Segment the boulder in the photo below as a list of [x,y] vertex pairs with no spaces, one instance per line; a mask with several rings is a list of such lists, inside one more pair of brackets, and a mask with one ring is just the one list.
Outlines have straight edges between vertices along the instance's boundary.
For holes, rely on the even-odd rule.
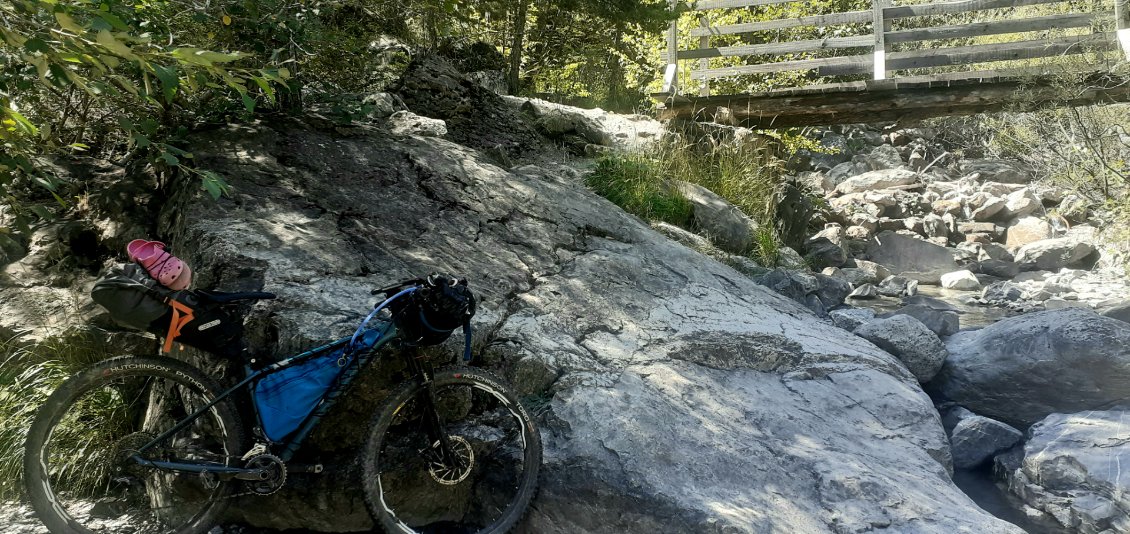
[[841,194],[861,193],[881,189],[910,185],[919,183],[918,173],[905,169],[886,169],[867,172],[850,178],[841,183],[837,186],[836,191]]
[[1016,276],[1020,271],[1020,265],[1014,262],[989,259],[978,262],[976,265],[977,272],[999,278],[1010,279]]
[[940,215],[929,213],[923,217],[922,222],[924,235],[928,237],[934,237],[947,238],[949,234],[949,230],[945,222]]
[[1088,309],[1073,308],[1033,313],[1005,319],[981,330],[961,332],[950,337],[946,343],[950,355],[935,382],[940,393],[975,412],[1023,429],[1052,413],[1069,413],[1092,409],[1105,409],[1130,402],[1125,395],[1130,389],[1130,325],[1112,318],[1103,317]]
[[[165,204],[161,231],[198,273],[198,287],[272,291],[280,298],[255,304],[248,330],[271,354],[290,354],[348,335],[373,304],[370,289],[437,270],[465,276],[481,299],[474,323],[477,363],[507,378],[536,415],[545,448],[538,495],[519,530],[551,534],[597,532],[866,531],[880,524],[891,531],[1015,533],[1020,531],[976,507],[948,478],[949,445],[930,399],[897,359],[731,269],[667,238],[584,187],[572,171],[549,162],[510,171],[486,161],[482,152],[436,137],[397,137],[374,129],[341,133],[293,118],[265,118],[258,123],[200,131],[190,144],[199,165],[223,174],[236,192],[215,202],[187,177]],[[274,496],[237,496],[230,509],[231,519],[262,528],[365,532],[372,528],[355,478],[347,469],[364,443],[368,419],[395,382],[397,358],[388,358],[366,370],[303,446],[303,453],[343,466],[340,476],[300,477]],[[428,351],[439,366],[457,359],[461,338]]]
[[757,227],[756,223],[737,207],[710,190],[696,184],[680,181],[676,184],[679,191],[693,206],[693,222],[696,227],[721,249],[734,253],[739,254],[747,252],[754,243],[753,235]]
[[968,270],[959,270],[942,275],[940,279],[942,288],[969,291],[977,290],[981,288],[980,282],[974,274]]
[[910,304],[882,317],[898,315],[908,315],[920,321],[929,329],[937,335],[941,337],[952,335],[960,330],[960,317],[956,311],[948,310],[937,310],[923,304]]
[[808,266],[804,259],[800,254],[790,247],[779,247],[777,257],[777,266],[788,269],[797,270],[808,270]]
[[1125,322],[1130,323],[1130,301],[1124,301],[1113,305],[1105,307],[1099,310],[1099,313],[1104,316],[1120,320]]
[[1015,249],[1033,242],[1048,239],[1052,237],[1052,230],[1050,225],[1044,220],[1038,217],[1029,216],[1016,219],[1010,223],[1007,228],[1005,245],[1010,248]]
[[878,145],[863,159],[872,171],[898,168],[903,166],[903,161],[898,151],[895,147],[888,145]]
[[1072,194],[1065,197],[1058,207],[1058,214],[1073,224],[1083,223],[1089,219],[1091,208],[1091,203],[1085,197],[1078,195]]
[[393,113],[388,117],[386,125],[389,129],[391,133],[399,135],[412,135],[436,137],[442,137],[447,135],[446,121],[420,116],[408,111],[398,111]]
[[399,111],[406,109],[404,103],[395,95],[383,92],[368,94],[363,98],[362,103],[368,111],[368,116],[372,118],[385,118],[390,116]]
[[[836,186],[851,177],[866,171],[867,169],[862,170],[858,169],[855,163],[848,161],[836,165],[824,173],[827,179],[828,184],[821,183],[821,187],[824,192],[830,192],[835,190]],[[830,187],[823,187],[827,184]]]
[[1024,290],[1015,283],[1006,281],[1001,281],[989,285],[984,288],[981,293],[981,299],[986,302],[995,303],[1001,303],[1014,302],[1020,300],[1024,295]]
[[905,236],[890,232],[883,232],[871,239],[868,243],[866,252],[870,260],[883,265],[893,273],[908,278],[916,279],[923,283],[939,283],[942,274],[953,271],[958,268],[950,250],[923,240]]
[[913,296],[917,293],[918,280],[909,280],[901,276],[896,276],[892,275],[885,278],[881,281],[877,287],[877,291],[883,296],[892,297]]
[[875,318],[875,311],[869,308],[849,308],[847,309],[839,309],[828,312],[835,326],[851,332],[861,325]]
[[1079,264],[1097,250],[1091,243],[1073,238],[1059,238],[1057,239],[1047,239],[1030,243],[1023,246],[1018,250],[1015,256],[1015,261],[1019,263],[1031,263],[1041,270],[1054,270]]
[[828,223],[825,229],[805,241],[806,261],[812,269],[821,270],[826,267],[839,267],[844,265],[848,258],[847,252],[843,249],[844,239],[844,231],[838,223]]
[[1013,254],[1009,252],[1007,248],[997,243],[986,243],[980,245],[980,251],[978,255],[978,261],[995,260],[1011,262],[1014,260]]
[[909,315],[899,314],[889,318],[872,321],[862,325],[854,331],[856,335],[868,340],[899,358],[922,384],[928,382],[940,371],[947,355],[946,348],[935,333],[920,321]]
[[1005,209],[1006,205],[1006,200],[999,197],[989,197],[982,202],[980,206],[974,209],[970,216],[974,221],[990,221]]
[[873,284],[866,283],[857,287],[849,294],[847,298],[852,299],[872,299],[879,296],[879,292]]
[[1039,198],[1029,188],[1010,193],[1005,199],[1005,205],[998,215],[1001,220],[1009,220],[1024,217],[1042,208],[1042,204]]
[[1053,414],[1034,425],[1017,462],[998,462],[998,472],[1006,477],[1006,486],[1026,504],[1053,517],[1063,531],[1087,534],[1130,532],[1130,477],[1125,476],[1125,466],[1130,464],[1130,442],[1127,438],[1126,425],[1130,418],[1130,411],[1088,411],[1083,413]]
[[939,412],[941,416],[943,427],[948,435],[952,437],[953,430],[961,420],[971,417],[975,417],[977,415],[962,407],[951,402],[947,402],[939,406]]
[[974,415],[962,419],[955,425],[951,433],[951,448],[954,459],[954,467],[958,469],[971,469],[979,466],[990,460],[997,454],[1010,448],[1021,440],[1023,435],[1020,431],[1004,423],[980,416]]

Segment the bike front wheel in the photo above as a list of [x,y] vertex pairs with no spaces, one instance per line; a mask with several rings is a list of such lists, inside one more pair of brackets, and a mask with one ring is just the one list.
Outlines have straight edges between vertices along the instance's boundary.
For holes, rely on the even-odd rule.
[[[65,381],[38,411],[25,445],[24,473],[27,492],[35,512],[53,534],[201,534],[211,529],[233,489],[233,483],[216,476],[214,468],[235,466],[242,438],[237,416],[230,402],[220,402],[157,444],[154,440],[217,397],[219,386],[192,366],[169,358],[122,357],[100,362]],[[169,462],[197,467],[199,472],[167,468]],[[152,462],[167,462],[156,468]]]
[[[523,517],[536,492],[542,453],[541,438],[530,416],[512,392],[499,379],[480,369],[456,368],[436,371],[431,385],[409,383],[391,395],[373,423],[362,458],[366,501],[374,520],[390,533],[477,533],[502,534],[510,531]],[[434,405],[435,415],[456,459],[445,453],[435,436],[435,420],[425,411]]]

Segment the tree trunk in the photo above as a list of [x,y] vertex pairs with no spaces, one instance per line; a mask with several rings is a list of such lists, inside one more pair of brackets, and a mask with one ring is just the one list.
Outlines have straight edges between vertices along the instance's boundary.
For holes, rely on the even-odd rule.
[[619,51],[621,50],[622,42],[622,27],[620,23],[616,23],[613,32],[610,51],[607,66],[609,75],[608,82],[608,88],[606,108],[617,111],[623,111],[620,107],[620,103],[621,97],[620,90],[624,83],[624,74],[620,59]]
[[523,53],[526,24],[527,9],[529,0],[518,0],[517,11],[515,16],[513,37],[510,54],[510,66],[508,76],[508,92],[512,95],[517,95],[519,91],[520,71]]

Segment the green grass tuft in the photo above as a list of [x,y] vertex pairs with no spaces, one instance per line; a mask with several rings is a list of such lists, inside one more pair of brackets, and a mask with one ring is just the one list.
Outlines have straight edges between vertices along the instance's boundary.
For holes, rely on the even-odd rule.
[[[62,339],[53,339],[38,343],[19,342],[18,338],[0,341],[0,501],[18,498],[23,494],[22,473],[22,461],[25,440],[36,411],[61,382],[79,370],[93,363],[116,355],[104,336],[91,332]],[[88,440],[91,436],[75,435],[75,441]],[[75,465],[82,465],[86,459],[75,457]]]

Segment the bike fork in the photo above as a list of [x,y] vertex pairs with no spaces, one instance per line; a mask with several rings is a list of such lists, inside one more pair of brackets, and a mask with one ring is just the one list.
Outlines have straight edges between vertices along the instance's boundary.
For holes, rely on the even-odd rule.
[[444,430],[444,422],[437,410],[432,366],[415,358],[413,353],[407,360],[411,362],[413,367],[425,386],[426,392],[423,399],[424,403],[423,407],[425,428],[429,439],[427,446],[431,448],[438,442],[440,446],[439,450],[443,462],[447,465],[463,469],[465,465],[463,460],[455,451],[450,438]]

